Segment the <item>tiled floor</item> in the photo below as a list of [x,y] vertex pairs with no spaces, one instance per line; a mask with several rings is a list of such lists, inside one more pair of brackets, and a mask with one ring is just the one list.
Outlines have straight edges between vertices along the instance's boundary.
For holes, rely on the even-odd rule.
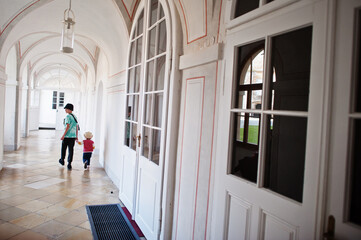
[[97,156],[93,156],[89,170],[84,170],[82,162],[82,150],[81,146],[76,145],[74,154],[73,169],[69,171],[58,163],[61,142],[60,138],[61,132],[49,130],[32,131],[27,139],[22,139],[21,149],[14,152],[4,152],[4,167],[0,173],[0,239],[40,240],[45,239],[92,239],[89,222],[84,205],[92,205],[114,203],[120,203],[118,196],[118,190],[100,166],[97,160]]

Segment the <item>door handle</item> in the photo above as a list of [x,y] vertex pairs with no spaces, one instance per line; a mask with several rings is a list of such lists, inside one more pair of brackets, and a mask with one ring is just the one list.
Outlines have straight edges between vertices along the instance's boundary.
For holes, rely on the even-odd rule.
[[140,147],[141,136],[140,133],[137,137],[138,141],[138,147]]
[[326,240],[334,240],[335,238],[335,220],[334,216],[330,215],[328,218],[327,230],[328,231],[323,234],[323,239]]

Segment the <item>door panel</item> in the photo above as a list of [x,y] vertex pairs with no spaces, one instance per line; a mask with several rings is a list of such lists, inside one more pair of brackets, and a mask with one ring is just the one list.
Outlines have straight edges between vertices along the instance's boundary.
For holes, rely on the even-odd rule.
[[135,170],[135,163],[134,159],[135,159],[136,152],[132,150],[127,147],[123,147],[124,154],[122,160],[122,175],[121,184],[119,194],[120,199],[121,199],[125,206],[129,209],[133,209],[134,192]]
[[361,0],[351,0],[349,1],[338,1],[336,15],[337,20],[336,29],[335,56],[334,88],[333,94],[331,134],[332,138],[330,142],[330,170],[328,182],[328,187],[327,208],[325,225],[327,225],[327,218],[332,215],[335,219],[335,239],[361,239],[361,222],[359,216],[361,215],[360,204],[360,156],[356,154],[360,149],[360,126],[356,123],[361,121],[361,112],[359,106],[359,99],[361,95],[360,88],[360,62],[361,56],[360,52],[361,44],[360,38],[361,30]]

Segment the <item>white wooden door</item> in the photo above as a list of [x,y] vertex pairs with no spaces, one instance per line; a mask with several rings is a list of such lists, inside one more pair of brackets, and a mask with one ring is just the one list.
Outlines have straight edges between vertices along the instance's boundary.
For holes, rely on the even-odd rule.
[[361,29],[361,0],[351,0],[349,1],[337,1],[337,10],[336,14],[337,20],[335,49],[334,95],[332,113],[331,138],[330,147],[330,167],[328,183],[327,209],[325,227],[327,230],[328,218],[335,220],[334,239],[343,239],[348,240],[355,239],[361,239],[361,208],[359,207],[361,203],[360,195],[361,189],[360,169],[361,169],[360,152],[361,148],[360,143],[361,136],[360,132],[361,110],[360,103],[361,93],[360,88],[361,84],[360,75],[360,55],[361,43],[360,39]]
[[121,199],[131,211],[135,220],[145,235],[147,239],[158,239],[161,225],[161,205],[164,159],[166,128],[168,93],[169,45],[165,13],[161,3],[157,0],[144,1],[144,5],[140,5],[137,15],[137,20],[132,29],[128,74],[125,131],[123,167],[123,176],[120,194]]
[[[328,84],[324,74],[326,50],[324,46],[326,41],[327,1],[320,1],[316,3],[310,2],[296,3],[279,9],[280,13],[262,17],[253,22],[256,13],[242,16],[244,20],[250,17],[251,24],[234,25],[232,21],[228,25],[233,27],[227,34],[225,53],[225,75],[220,98],[219,127],[217,143],[217,158],[215,188],[216,196],[214,204],[215,214],[215,225],[219,229],[212,232],[212,239],[245,239],[274,240],[319,239],[317,231],[318,224],[317,219],[319,176],[322,135],[322,110],[323,106],[322,87]],[[259,8],[259,13],[271,6],[275,7],[280,1],[276,1]]]

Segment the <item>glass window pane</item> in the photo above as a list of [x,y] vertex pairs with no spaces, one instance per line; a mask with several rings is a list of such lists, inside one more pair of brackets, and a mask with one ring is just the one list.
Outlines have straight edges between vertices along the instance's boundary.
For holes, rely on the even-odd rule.
[[157,127],[161,127],[162,125],[162,117],[163,99],[163,94],[161,93],[157,94],[155,94],[154,113],[154,126]]
[[139,64],[141,62],[142,54],[143,50],[142,52],[142,37],[141,37],[136,40],[137,44],[136,58],[135,63],[135,64]]
[[304,176],[305,154],[307,126],[307,118],[283,116],[268,116],[267,121],[267,132],[266,155],[265,183],[265,187],[280,194],[302,203]]
[[154,89],[154,64],[155,60],[151,60],[151,61],[147,63],[147,74],[146,89],[145,91],[147,92],[155,90]]
[[137,28],[137,36],[141,35],[143,33],[143,29],[144,15],[144,11],[142,11],[142,13],[140,15],[138,19]]
[[140,86],[140,76],[141,66],[137,66],[135,69],[134,78],[135,76],[134,88],[134,92],[137,93],[139,92]]
[[[310,78],[311,54],[312,37],[312,26],[280,35],[272,38],[272,43],[271,64],[275,71],[275,75],[272,71],[272,76],[271,92],[273,96],[273,100],[271,108],[277,110],[283,110],[308,111],[309,84]],[[272,77],[276,76],[276,80]]]
[[145,108],[144,117],[144,124],[151,125],[152,125],[151,115],[152,111],[152,107],[153,101],[152,102],[153,96],[152,94],[147,94],[145,95],[144,110]]
[[232,145],[232,153],[231,166],[230,173],[237,176],[247,180],[255,183],[257,182],[258,162],[258,145],[250,144],[243,142],[243,139],[245,139],[244,134],[245,125],[247,125],[245,114],[233,113],[233,116],[232,116],[236,129],[234,129]]
[[166,51],[166,35],[167,37],[166,30],[166,23],[164,19],[159,25],[158,42],[158,49],[157,54],[160,54]]
[[157,20],[157,16],[158,4],[158,0],[151,0],[150,13],[150,23],[149,27],[153,25]]
[[142,140],[143,144],[142,145],[142,156],[146,157],[148,160],[150,156],[149,157],[150,144],[149,146],[150,135],[151,129],[146,127],[143,128]]
[[152,141],[153,139],[152,146],[152,159],[151,159],[155,164],[159,165],[160,152],[160,148],[161,132],[162,131],[153,129],[153,134]]
[[164,17],[164,12],[162,7],[160,3],[159,5],[160,12],[159,16],[160,14],[159,19],[160,19]]
[[234,114],[237,116],[236,123],[237,121],[236,133],[237,131],[236,136],[236,141],[240,141],[243,142],[244,140],[244,130],[245,116],[242,112],[242,114],[237,113],[239,114]]
[[356,101],[356,110],[357,112],[361,112],[361,70],[360,66],[361,62],[361,10],[358,10],[357,19],[358,17],[358,27],[356,47],[355,51],[358,56],[357,55],[357,60],[355,64],[356,76]]
[[128,78],[127,93],[134,93],[135,77],[135,68],[133,68],[129,70],[128,74]]
[[149,31],[149,38],[148,55],[148,59],[149,59],[155,56],[155,45],[156,31],[157,27],[155,27]]
[[354,120],[353,133],[353,148],[351,158],[351,176],[350,180],[351,184],[350,188],[351,192],[350,196],[349,219],[351,222],[356,224],[361,225],[361,204],[360,206],[361,200],[361,173],[360,175],[361,169],[361,119],[356,119],[358,120]]
[[254,115],[249,117],[248,126],[248,136],[247,141],[248,143],[258,145],[259,131],[259,124],[260,124],[259,120],[260,120],[257,115],[259,114],[251,114],[249,115]]
[[127,121],[125,121],[125,132],[124,145],[129,146],[130,146],[130,142],[131,126],[130,128],[131,124],[131,123]]
[[259,0],[237,0],[235,9],[235,13],[234,18],[236,18],[255,9],[258,8],[259,4]]
[[165,56],[161,56],[163,57],[159,57],[156,61],[156,79],[156,83],[155,90],[163,90],[164,88],[165,69]]
[[128,114],[129,112],[131,113],[129,117],[131,119],[129,120],[138,121],[138,112],[139,96],[137,95],[128,95],[127,98]]
[[130,147],[134,150],[136,150],[137,146],[137,124],[135,123],[131,123],[132,125],[131,134],[132,138],[131,145]]
[[255,90],[250,92],[252,93],[251,97],[251,109],[261,109],[262,95],[262,90]]
[[129,62],[129,66],[131,66],[135,65],[135,61],[136,47],[136,41],[133,41],[131,44],[130,49],[131,47],[130,51]]
[[247,97],[248,99],[247,93],[249,92],[245,91],[239,91],[238,96],[238,103],[236,107],[236,108],[245,109],[246,109],[247,105]]

